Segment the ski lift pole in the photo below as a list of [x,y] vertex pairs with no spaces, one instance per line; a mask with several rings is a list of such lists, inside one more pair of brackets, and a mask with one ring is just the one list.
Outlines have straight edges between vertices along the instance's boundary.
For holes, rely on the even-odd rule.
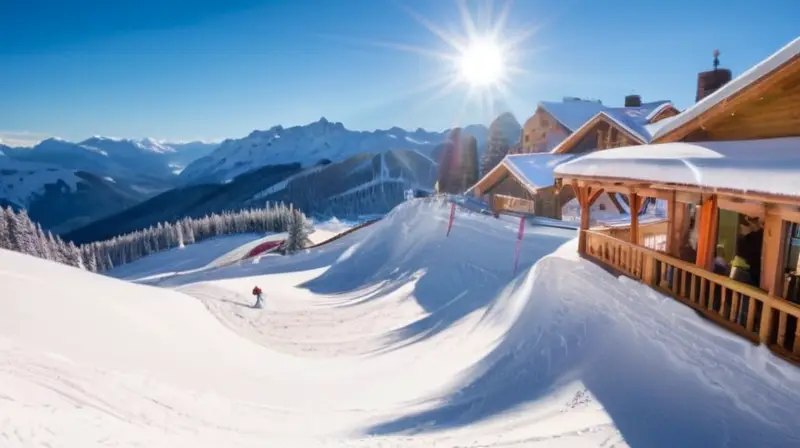
[[521,215],[520,219],[520,223],[517,238],[517,242],[515,250],[514,263],[514,276],[516,276],[518,268],[519,254],[520,256],[522,242],[524,231],[525,217]]
[[456,204],[455,203],[451,203],[451,208],[447,230],[446,236],[449,236],[454,220]]

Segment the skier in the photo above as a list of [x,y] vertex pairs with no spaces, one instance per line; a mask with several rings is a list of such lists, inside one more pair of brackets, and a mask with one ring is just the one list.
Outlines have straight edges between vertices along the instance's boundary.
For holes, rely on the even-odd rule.
[[252,295],[256,296],[256,302],[254,306],[256,308],[262,308],[262,290],[257,286],[255,286],[252,291]]

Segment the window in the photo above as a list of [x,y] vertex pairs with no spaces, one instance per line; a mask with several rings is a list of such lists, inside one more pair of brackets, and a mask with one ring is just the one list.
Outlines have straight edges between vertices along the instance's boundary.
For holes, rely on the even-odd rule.
[[525,138],[524,139],[525,143],[529,143],[530,139],[530,134],[525,134]]
[[605,211],[606,209],[606,205],[602,203],[598,205],[598,207],[600,211]]

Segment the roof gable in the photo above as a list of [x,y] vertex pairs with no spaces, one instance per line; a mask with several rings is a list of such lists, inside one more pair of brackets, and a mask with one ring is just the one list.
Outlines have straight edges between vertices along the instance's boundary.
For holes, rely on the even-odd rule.
[[660,142],[678,140],[700,126],[699,121],[705,116],[713,114],[721,108],[725,107],[730,101],[766,80],[789,64],[797,61],[800,56],[800,36],[773,54],[685,110],[668,123],[662,126],[654,136],[653,140]]
[[649,123],[650,118],[662,111],[665,107],[672,106],[670,101],[659,101],[658,102],[646,103],[639,107],[628,107],[606,108],[594,116],[552,150],[554,154],[566,154],[577,144],[581,142],[584,136],[602,122],[614,127],[640,143],[649,143],[652,138],[653,132],[663,126],[662,120],[656,123]]
[[607,108],[598,102],[582,100],[570,100],[562,102],[550,102],[544,101],[539,103],[539,106],[571,132],[575,131],[599,112]]

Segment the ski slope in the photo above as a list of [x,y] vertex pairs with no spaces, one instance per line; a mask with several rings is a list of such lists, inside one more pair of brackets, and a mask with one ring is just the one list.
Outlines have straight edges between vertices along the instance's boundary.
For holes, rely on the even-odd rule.
[[[512,274],[516,224],[475,214],[458,213],[450,237],[444,237],[449,208],[425,201],[411,201],[398,207],[382,221],[313,250],[163,278],[162,287],[132,283],[0,250],[0,446],[297,447],[624,447],[796,447],[800,436],[796,407],[800,394],[800,370],[700,319],[693,311],[632,281],[617,278],[575,256],[574,230],[527,227],[518,276]],[[256,283],[266,292],[264,310],[252,310],[249,292]]]
[[[226,235],[212,238],[180,248],[175,248],[157,253],[114,268],[104,273],[115,278],[143,283],[160,284],[165,277],[184,275],[188,273],[202,272],[242,261],[252,249],[265,242],[287,239],[287,232],[268,234],[257,234],[253,233]],[[311,244],[321,243],[353,227],[358,223],[338,221],[336,218],[316,223],[309,237]],[[253,261],[258,261],[262,257],[256,257]]]

